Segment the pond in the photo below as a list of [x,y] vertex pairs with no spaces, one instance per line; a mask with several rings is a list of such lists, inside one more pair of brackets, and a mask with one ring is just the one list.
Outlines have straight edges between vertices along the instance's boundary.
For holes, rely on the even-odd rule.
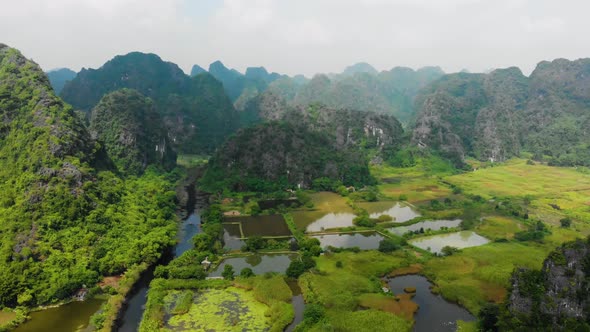
[[223,270],[226,265],[232,265],[236,275],[238,275],[242,269],[248,267],[252,269],[255,274],[262,274],[269,272],[285,273],[292,260],[296,259],[299,255],[295,254],[267,254],[265,255],[256,254],[247,256],[227,258],[223,260],[216,269],[210,272],[209,277],[220,277]]
[[386,201],[382,202],[365,202],[357,203],[358,206],[364,209],[369,213],[371,218],[377,218],[382,215],[388,215],[392,217],[394,222],[402,223],[410,220],[421,215],[412,208],[412,207],[405,203]]
[[373,250],[379,248],[379,242],[384,239],[382,236],[376,233],[372,232],[368,232],[364,233],[344,234],[332,234],[318,235],[312,236],[320,241],[321,247],[325,248],[329,246],[340,248],[347,248],[358,247],[362,250]]
[[232,224],[224,223],[223,226],[224,231],[223,236],[224,248],[227,248],[231,250],[239,250],[245,245],[244,241],[240,239],[242,236],[240,226],[239,224]]
[[[264,237],[281,237],[283,236],[288,237],[292,235],[282,215],[275,214],[273,215],[243,216],[237,217],[224,217],[224,228],[226,224],[235,224],[242,227],[239,231],[239,237],[263,236]],[[231,235],[234,236],[238,236],[235,230],[232,230]]]
[[344,227],[348,227],[353,225],[353,220],[355,216],[352,209],[344,198],[337,194],[329,192],[320,192],[309,195],[313,204],[313,210],[295,211],[292,213],[294,221],[298,229],[310,232],[322,231],[324,229]]
[[446,246],[449,246],[461,249],[469,247],[479,246],[491,242],[486,238],[472,231],[462,231],[453,233],[422,237],[408,241],[411,244],[422,249],[435,253],[440,253],[442,248]]
[[408,232],[413,231],[419,231],[420,229],[427,230],[439,230],[444,227],[449,228],[454,228],[459,226],[462,221],[461,219],[455,219],[453,220],[440,220],[424,221],[414,224],[407,226],[391,227],[393,228],[387,229],[391,232],[398,235],[402,235]]
[[439,295],[433,294],[430,290],[431,284],[425,277],[417,275],[407,275],[392,278],[388,280],[388,286],[394,294],[400,294],[404,293],[404,288],[409,287],[415,287],[416,291],[415,295],[411,300],[419,305],[419,309],[414,316],[415,322],[414,331],[421,332],[447,332],[456,331],[457,327],[456,320],[471,321],[475,320],[475,317],[470,314],[467,310],[455,304],[448,302]]
[[57,307],[30,313],[30,320],[14,329],[13,331],[20,332],[58,331],[70,332],[79,331],[85,331],[89,329],[89,317],[96,312],[104,301],[95,299],[91,299],[80,302],[74,302]]

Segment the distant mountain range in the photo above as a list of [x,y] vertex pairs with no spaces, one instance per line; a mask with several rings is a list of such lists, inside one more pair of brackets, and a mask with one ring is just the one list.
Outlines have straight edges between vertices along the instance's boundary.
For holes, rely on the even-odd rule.
[[66,82],[70,81],[76,77],[77,73],[70,69],[66,68],[57,69],[51,70],[46,73],[53,88],[56,94],[60,94]]
[[413,131],[413,142],[442,151],[446,156],[459,162],[469,155],[482,160],[502,161],[517,155],[522,151],[531,152],[536,160],[544,159],[555,165],[590,165],[590,59],[570,60],[558,59],[551,62],[542,61],[528,78],[517,68],[497,69],[488,74],[476,74],[462,73],[446,75],[422,89],[416,100],[417,119]]

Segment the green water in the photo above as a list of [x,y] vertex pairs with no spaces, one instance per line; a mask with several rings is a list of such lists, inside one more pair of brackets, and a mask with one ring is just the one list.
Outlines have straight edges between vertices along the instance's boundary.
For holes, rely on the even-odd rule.
[[102,300],[91,299],[83,302],[74,302],[61,306],[40,311],[33,312],[28,315],[32,318],[12,331],[16,332],[64,332],[87,331],[90,316],[97,312],[104,301]]

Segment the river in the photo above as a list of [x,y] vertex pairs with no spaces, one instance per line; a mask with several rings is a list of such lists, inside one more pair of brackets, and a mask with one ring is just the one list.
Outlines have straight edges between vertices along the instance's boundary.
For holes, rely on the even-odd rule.
[[[166,264],[171,260],[181,255],[186,251],[192,248],[192,237],[201,232],[201,214],[207,203],[207,199],[206,194],[196,191],[193,185],[187,187],[188,199],[186,208],[188,215],[183,221],[177,234],[178,243],[174,248],[173,254],[163,258],[161,264]],[[145,273],[138,282],[124,309],[116,331],[123,332],[136,332],[140,324],[147,299],[147,293],[150,283],[153,278],[154,266]]]

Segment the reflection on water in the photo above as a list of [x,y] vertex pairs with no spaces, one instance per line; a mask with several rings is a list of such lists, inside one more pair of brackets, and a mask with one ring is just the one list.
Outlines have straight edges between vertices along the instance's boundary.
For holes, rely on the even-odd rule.
[[316,232],[321,231],[325,229],[345,227],[349,227],[354,225],[353,220],[356,216],[351,213],[328,213],[307,226],[306,232]]
[[340,248],[347,248],[358,247],[363,250],[368,250],[377,249],[381,240],[383,240],[382,236],[376,233],[356,233],[352,234],[330,234],[313,236],[319,240],[323,248],[330,246]]
[[442,248],[446,246],[449,246],[457,248],[464,248],[478,246],[488,243],[489,240],[472,231],[462,231],[453,233],[430,236],[420,238],[408,241],[409,243],[424,250],[428,250],[434,253],[440,253]]
[[467,310],[455,304],[446,301],[439,295],[433,294],[430,290],[431,284],[425,277],[417,275],[408,275],[389,279],[388,284],[391,290],[395,294],[399,294],[404,293],[404,287],[416,287],[415,297],[411,300],[418,304],[419,308],[414,317],[415,320],[414,331],[421,332],[447,332],[456,331],[457,327],[456,320],[472,321],[476,319]]
[[284,273],[291,262],[298,257],[296,254],[290,254],[260,255],[256,254],[248,256],[228,258],[224,259],[220,265],[214,270],[210,274],[211,277],[220,277],[223,270],[226,265],[232,265],[236,274],[239,274],[242,269],[248,267],[252,269],[255,274],[263,274],[267,272],[271,272]]
[[458,227],[462,220],[460,219],[453,220],[438,220],[418,222],[418,223],[407,226],[393,227],[388,230],[393,233],[398,235],[402,235],[410,231],[419,231],[420,229],[427,230],[439,230],[443,227],[450,228]]
[[405,222],[421,215],[417,212],[410,206],[403,203],[395,202],[368,202],[366,203],[358,203],[358,206],[364,209],[369,213],[371,218],[377,218],[382,215],[387,215],[392,217],[394,222],[399,222],[397,223]]
[[224,247],[233,250],[240,250],[245,244],[244,240],[240,240],[241,235],[240,228],[239,224],[223,224],[224,231],[223,236]]
[[95,299],[91,299],[83,302],[74,302],[54,308],[30,313],[31,319],[18,327],[12,331],[21,332],[33,332],[46,331],[65,332],[84,331],[88,328],[89,322],[89,317],[96,312],[104,301]]

